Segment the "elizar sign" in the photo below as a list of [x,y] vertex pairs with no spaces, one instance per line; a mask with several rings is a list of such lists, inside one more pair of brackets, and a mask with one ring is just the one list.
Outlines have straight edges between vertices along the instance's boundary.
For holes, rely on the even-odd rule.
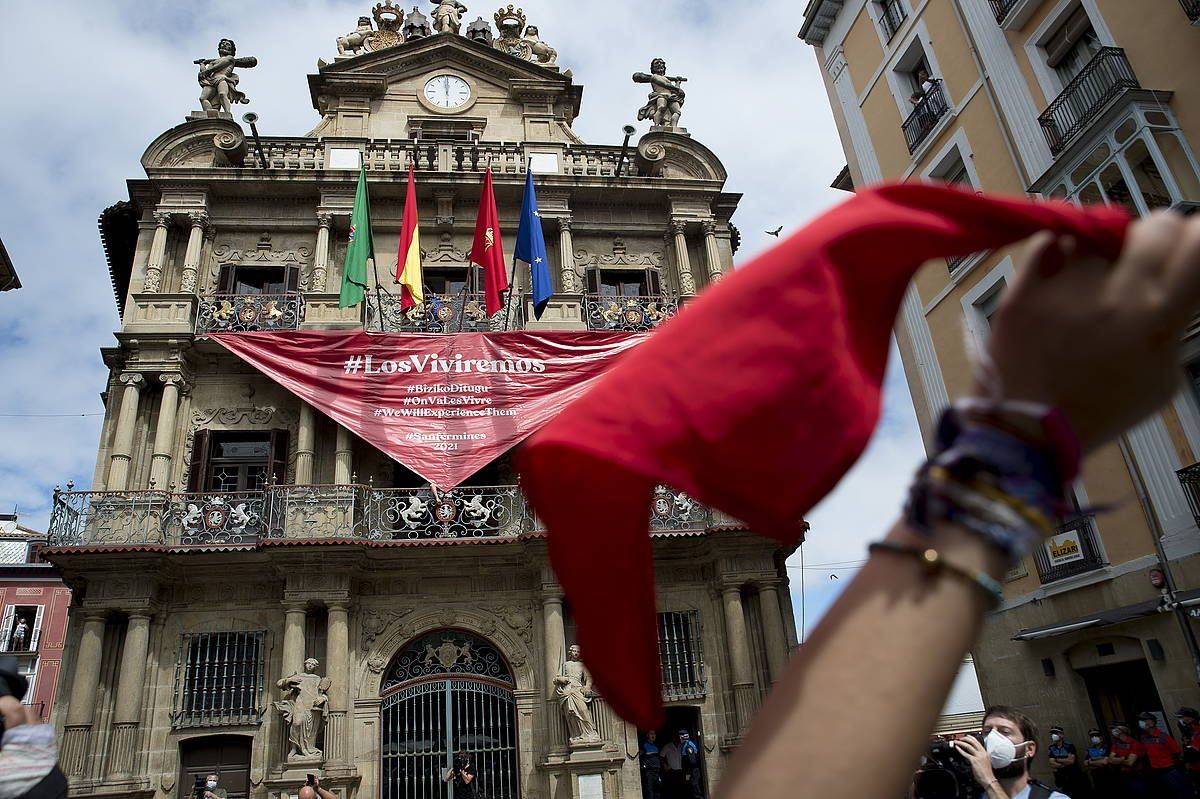
[[1084,559],[1080,543],[1080,535],[1073,531],[1048,538],[1045,544],[1051,566],[1056,566],[1075,561]]

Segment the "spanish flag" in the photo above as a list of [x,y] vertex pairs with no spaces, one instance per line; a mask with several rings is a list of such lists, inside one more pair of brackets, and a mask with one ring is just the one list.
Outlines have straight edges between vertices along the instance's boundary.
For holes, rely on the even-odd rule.
[[397,282],[401,284],[401,307],[402,311],[423,303],[423,281],[417,205],[416,200],[414,170],[410,164],[406,197],[403,212],[395,276]]

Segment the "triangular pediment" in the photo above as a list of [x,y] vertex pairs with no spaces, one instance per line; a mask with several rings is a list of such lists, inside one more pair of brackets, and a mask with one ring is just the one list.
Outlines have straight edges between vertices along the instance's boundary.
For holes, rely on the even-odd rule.
[[318,74],[308,76],[315,107],[318,94],[341,93],[338,88],[361,85],[367,94],[372,94],[371,85],[383,88],[392,83],[443,66],[456,66],[485,75],[495,83],[506,84],[516,81],[525,85],[532,83],[542,84],[541,89],[566,93],[581,93],[581,87],[576,86],[570,76],[459,36],[450,34],[438,34],[385,49],[340,60],[322,67]]

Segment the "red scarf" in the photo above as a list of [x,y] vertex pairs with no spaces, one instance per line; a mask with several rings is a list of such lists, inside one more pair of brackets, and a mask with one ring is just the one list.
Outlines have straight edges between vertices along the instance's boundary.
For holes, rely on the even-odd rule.
[[1080,249],[1114,259],[1121,249],[1128,216],[1121,210],[983,196],[949,187],[905,183],[864,190],[743,267],[689,305],[532,439],[520,455],[523,488],[549,531],[549,554],[573,613],[584,657],[600,692],[619,715],[643,729],[659,727],[662,717],[649,511],[654,485],[665,484],[746,522],[756,532],[792,546],[803,538],[803,516],[834,487],[864,449],[879,416],[881,387],[893,322],[909,280],[925,260],[1001,247],[1046,228],[1078,237]]

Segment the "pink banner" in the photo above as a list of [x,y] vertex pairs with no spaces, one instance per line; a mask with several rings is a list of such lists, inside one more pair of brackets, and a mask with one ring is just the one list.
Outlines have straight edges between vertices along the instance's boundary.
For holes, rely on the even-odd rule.
[[286,332],[214,334],[213,339],[273,380],[442,490],[451,489],[548,422],[583,393],[623,354],[644,340],[648,334],[593,332],[550,332],[462,333],[454,335],[372,334],[356,331],[290,331]]

